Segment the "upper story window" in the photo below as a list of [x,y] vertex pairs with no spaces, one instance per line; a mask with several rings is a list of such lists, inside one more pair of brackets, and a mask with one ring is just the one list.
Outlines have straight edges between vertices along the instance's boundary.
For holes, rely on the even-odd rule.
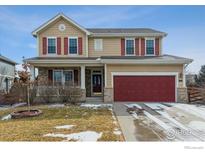
[[146,55],[154,55],[154,51],[155,53],[154,48],[154,44],[155,42],[154,41],[156,40],[152,39],[146,39]]
[[78,52],[78,39],[76,38],[69,38],[69,53],[72,54],[77,54]]
[[125,47],[126,55],[134,55],[135,51],[135,40],[132,38],[129,38],[125,39]]
[[48,49],[47,47],[48,51],[48,54],[55,54],[56,52],[56,38],[48,38]]
[[94,50],[97,51],[102,51],[103,49],[103,39],[94,39]]

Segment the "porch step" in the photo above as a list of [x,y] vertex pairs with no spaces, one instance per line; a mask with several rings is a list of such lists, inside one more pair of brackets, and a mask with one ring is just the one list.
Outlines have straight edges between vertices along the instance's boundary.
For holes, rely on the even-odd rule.
[[87,97],[86,99],[86,103],[103,103],[103,97]]

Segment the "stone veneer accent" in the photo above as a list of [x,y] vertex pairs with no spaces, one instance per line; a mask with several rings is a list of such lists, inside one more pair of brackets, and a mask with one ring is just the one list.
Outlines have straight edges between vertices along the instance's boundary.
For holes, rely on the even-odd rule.
[[80,101],[83,102],[87,101],[86,100],[86,89],[81,89],[82,92]]
[[179,87],[181,88],[177,88],[177,102],[179,102],[186,103],[188,100],[187,88],[185,87]]
[[114,101],[113,96],[113,88],[104,88],[104,102],[107,103],[112,103]]

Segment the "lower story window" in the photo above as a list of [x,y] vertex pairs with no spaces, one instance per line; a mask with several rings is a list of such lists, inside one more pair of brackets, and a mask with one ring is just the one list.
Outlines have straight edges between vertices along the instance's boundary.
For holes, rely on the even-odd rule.
[[55,84],[65,84],[69,85],[67,84],[71,85],[73,82],[73,71],[71,70],[54,70],[53,75],[53,80]]

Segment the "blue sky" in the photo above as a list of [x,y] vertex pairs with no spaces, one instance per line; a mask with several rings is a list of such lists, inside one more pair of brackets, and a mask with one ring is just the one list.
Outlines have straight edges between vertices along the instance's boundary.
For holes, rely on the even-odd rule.
[[62,12],[84,27],[115,27],[144,27],[157,29],[168,33],[168,35],[163,42],[163,52],[169,54],[186,57],[194,59],[194,61],[188,68],[188,72],[198,72],[201,65],[205,64],[205,38],[204,40],[205,32],[205,6],[0,6],[0,53],[14,60],[20,64],[23,56],[27,58],[37,56],[36,43],[36,39],[30,34],[33,30],[60,12]]

